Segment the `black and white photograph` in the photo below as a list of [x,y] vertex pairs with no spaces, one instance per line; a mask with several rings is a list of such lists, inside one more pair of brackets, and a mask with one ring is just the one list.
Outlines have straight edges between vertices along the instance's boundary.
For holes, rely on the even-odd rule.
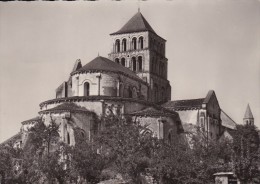
[[101,0],[97,1],[0,1],[0,184],[260,184],[260,0],[132,0],[117,1]]

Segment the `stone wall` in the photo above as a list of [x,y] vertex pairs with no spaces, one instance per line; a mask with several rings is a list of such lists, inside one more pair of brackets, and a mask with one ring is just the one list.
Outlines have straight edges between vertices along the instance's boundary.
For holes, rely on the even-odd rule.
[[[72,95],[75,96],[92,96],[94,95],[99,96],[97,95],[104,96],[113,96],[130,97],[129,92],[130,89],[132,93],[132,98],[136,98],[147,99],[148,88],[149,87],[144,84],[143,83],[123,75],[112,73],[85,73],[81,74],[77,74],[72,76]],[[84,86],[86,82],[87,83],[89,84],[89,91],[87,95],[84,91],[85,87]]]
[[78,132],[77,132],[81,137],[87,140],[90,140],[90,138],[94,130],[93,128],[94,126],[94,118],[93,114],[72,112],[74,113],[68,112],[60,112],[62,113],[54,112],[49,112],[51,113],[46,113],[42,115],[45,124],[47,125],[52,121],[59,125],[59,129],[60,139],[64,142],[70,145],[75,145],[76,140],[75,139],[75,130],[80,131]]
[[170,117],[150,117],[142,116],[140,117],[133,117],[134,121],[139,121],[142,125],[146,125],[153,133],[153,135],[161,139],[166,139],[167,141],[170,137],[171,140],[178,134],[177,129],[177,121]]

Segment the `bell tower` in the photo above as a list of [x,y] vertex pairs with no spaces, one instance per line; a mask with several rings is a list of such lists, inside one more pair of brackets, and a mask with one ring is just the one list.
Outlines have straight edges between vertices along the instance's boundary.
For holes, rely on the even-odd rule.
[[243,120],[243,123],[249,125],[254,125],[254,118],[249,105],[248,103],[246,110]]
[[148,100],[155,103],[163,103],[167,101],[171,100],[171,87],[169,82],[167,78],[168,68],[168,60],[165,56],[165,46],[166,40],[156,34],[156,33],[147,21],[139,11],[118,31],[110,34],[111,38],[111,52],[109,55],[109,59],[130,69],[134,72],[143,80],[149,84]]

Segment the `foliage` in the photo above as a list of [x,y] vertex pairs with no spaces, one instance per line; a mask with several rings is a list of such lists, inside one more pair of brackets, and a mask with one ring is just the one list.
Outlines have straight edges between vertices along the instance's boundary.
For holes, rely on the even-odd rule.
[[260,156],[259,155],[259,135],[258,131],[255,126],[251,125],[237,125],[237,131],[234,132],[233,141],[233,168],[237,176],[240,180],[241,182],[245,183],[252,182],[256,177],[260,175],[260,172],[257,163],[259,163]]
[[97,143],[102,147],[101,153],[102,157],[106,159],[109,166],[113,165],[115,170],[123,176],[127,180],[130,182],[136,183],[141,173],[145,172],[145,169],[149,166],[152,155],[152,151],[156,144],[155,141],[156,140],[148,130],[146,126],[142,125],[138,122],[134,122],[129,118],[124,118],[113,116],[103,117],[101,118],[102,125],[100,133],[96,138]]
[[24,150],[23,157],[23,172],[21,176],[27,183],[37,183],[47,181],[51,183],[56,180],[60,183],[64,183],[66,178],[69,174],[70,170],[64,168],[69,164],[67,148],[65,144],[59,142],[59,125],[55,123],[52,119],[49,124],[45,125],[43,122],[39,122],[32,127],[29,131],[27,140],[23,150]]
[[20,161],[21,151],[21,149],[17,148],[15,148],[11,145],[7,144],[0,147],[0,174],[1,178],[0,182],[5,183],[10,183],[16,180],[17,180],[18,171],[13,168],[14,164],[16,161]]
[[223,140],[222,142],[218,142],[213,140],[207,140],[203,133],[198,132],[191,136],[190,145],[187,145],[186,141],[175,139],[176,141],[172,145],[162,142],[160,148],[156,150],[155,158],[154,156],[153,161],[153,167],[151,167],[150,172],[158,182],[161,180],[165,183],[175,183],[179,184],[186,183],[184,184],[214,183],[214,178],[213,174],[217,172],[231,170],[230,163],[231,159],[229,155],[231,154],[230,146],[230,142],[227,140]]
[[[28,134],[27,141],[22,150],[15,149],[11,146],[0,147],[0,174],[5,177],[7,183],[60,183],[60,184],[68,182],[72,183],[76,181],[96,183],[103,179],[110,179],[114,173],[120,173],[128,183],[139,183],[143,175],[148,175],[152,176],[155,182],[169,184],[173,183],[180,184],[195,184],[214,183],[214,178],[213,174],[217,172],[225,172],[234,170],[236,174],[242,182],[253,182],[257,183],[259,172],[258,168],[260,164],[259,157],[259,137],[258,132],[254,126],[238,126],[233,135],[233,142],[223,139],[221,141],[209,140],[204,132],[197,130],[196,134],[189,134],[189,144],[178,135],[170,142],[153,137],[147,126],[128,118],[124,118],[111,115],[109,117],[101,117],[98,129],[89,142],[85,137],[79,137],[73,147],[59,141],[59,125],[52,120],[47,126],[42,121],[31,128]],[[22,167],[18,172],[14,172],[13,165],[13,160],[22,160]]]
[[89,181],[87,182],[95,183],[99,181],[101,172],[103,169],[105,164],[105,160],[100,156],[102,155],[97,154],[97,150],[96,150],[94,145],[88,142],[84,139],[78,139],[78,140],[75,146],[71,148],[71,153],[70,151],[71,159],[71,169],[73,172],[71,176],[72,177],[76,178],[78,176],[84,180]]

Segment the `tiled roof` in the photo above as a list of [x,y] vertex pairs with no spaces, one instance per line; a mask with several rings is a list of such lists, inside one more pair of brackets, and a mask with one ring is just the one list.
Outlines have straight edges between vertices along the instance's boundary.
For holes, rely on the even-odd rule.
[[77,105],[74,103],[64,103],[62,104],[57,106],[53,108],[42,111],[40,111],[40,113],[53,112],[82,112],[95,113],[91,111],[90,111],[83,107],[81,107]]
[[202,108],[202,105],[204,101],[204,98],[198,98],[200,99],[195,99],[181,100],[173,101],[169,101],[164,104],[163,103],[163,107],[168,108],[166,109],[177,110],[189,110],[198,109]]
[[69,97],[57,98],[45,101],[39,104],[41,108],[45,107],[43,106],[49,104],[64,103],[68,102],[70,103],[82,101],[98,101],[103,100],[107,101],[120,102],[124,101],[129,102],[133,102],[143,104],[147,106],[148,104],[149,106],[156,105],[152,102],[150,102],[148,101],[143,99],[133,98],[127,98],[115,96],[101,96],[95,95],[97,96],[92,95],[94,96],[75,96]]
[[143,109],[145,110],[138,111],[131,113],[129,113],[129,115],[144,116],[149,116],[147,117],[152,116],[150,117],[159,116],[175,116],[176,114],[172,112],[162,109],[157,109],[153,107],[149,107],[147,108]]
[[[206,104],[209,103],[209,102],[212,97],[216,97],[214,90],[209,90],[205,98],[191,99],[183,100],[169,101],[164,104],[163,103],[163,107],[168,109],[176,111],[187,110],[193,110],[200,109],[202,108],[202,104]],[[218,102],[217,103],[218,105]]]
[[110,72],[119,73],[141,81],[144,82],[141,78],[137,76],[134,72],[127,68],[123,66],[104,57],[98,56],[87,64],[85,65],[81,68],[73,72],[72,71],[72,75],[76,73],[81,73],[86,71],[95,72],[101,72],[106,71]]
[[38,122],[42,119],[38,116],[37,117],[27,120],[26,120],[22,122],[21,123],[21,124],[25,124],[33,122]]
[[236,125],[237,125],[222,109],[221,112],[221,116],[222,126],[223,126],[230,129],[236,129]]
[[140,12],[137,12],[122,28],[118,31],[111,34],[111,35],[118,34],[128,33],[135,32],[148,31],[152,32],[156,34],[152,27],[151,27],[147,21]]
[[249,105],[248,103],[247,107],[244,117],[244,119],[253,119],[254,118]]

